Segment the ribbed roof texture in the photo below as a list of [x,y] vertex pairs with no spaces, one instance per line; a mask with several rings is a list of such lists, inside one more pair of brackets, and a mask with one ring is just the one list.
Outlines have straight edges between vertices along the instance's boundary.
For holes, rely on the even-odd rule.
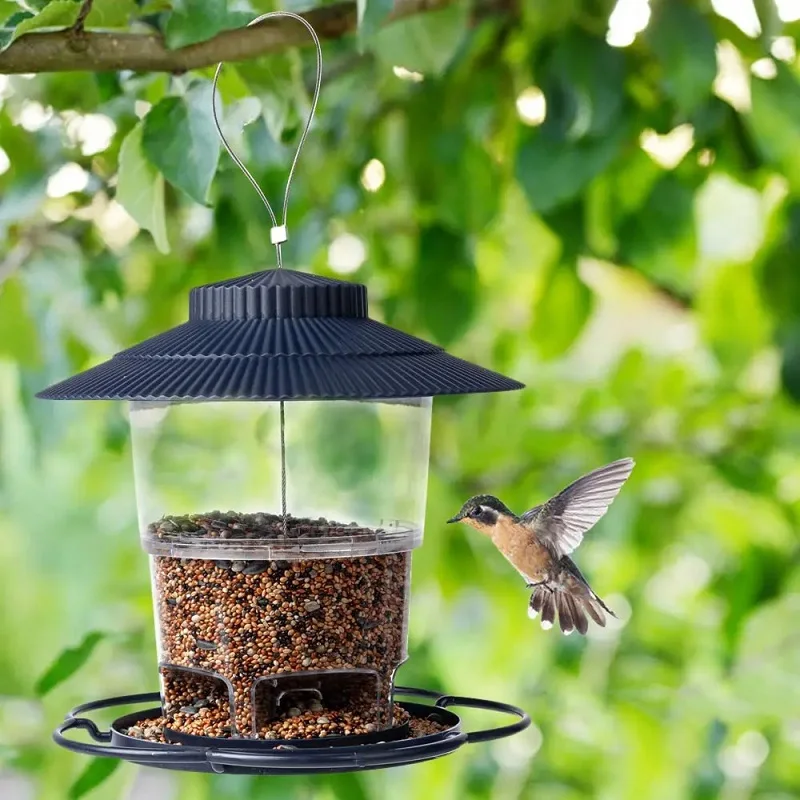
[[190,321],[115,355],[111,360],[43,390],[36,396],[51,399],[160,400],[207,400],[378,399],[505,391],[523,388],[518,382],[447,354],[439,347],[367,318],[367,289],[362,285],[284,270],[269,270],[192,289],[190,296]]

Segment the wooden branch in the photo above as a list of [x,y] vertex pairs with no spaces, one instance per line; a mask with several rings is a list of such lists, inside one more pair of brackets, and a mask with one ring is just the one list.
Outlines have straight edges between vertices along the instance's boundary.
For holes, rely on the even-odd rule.
[[[80,47],[75,47],[71,30],[23,35],[0,54],[0,74],[88,71],[93,72],[124,70],[177,73],[225,62],[243,61],[296,46],[311,44],[307,31],[295,21],[288,19],[274,19],[252,26],[223,32],[209,40],[175,50],[169,50],[160,36],[151,34],[90,32],[82,32]],[[337,39],[356,30],[357,22],[357,2],[343,2],[311,10],[303,15],[314,28],[321,39]],[[445,8],[457,0],[396,0],[389,22],[420,13]]]

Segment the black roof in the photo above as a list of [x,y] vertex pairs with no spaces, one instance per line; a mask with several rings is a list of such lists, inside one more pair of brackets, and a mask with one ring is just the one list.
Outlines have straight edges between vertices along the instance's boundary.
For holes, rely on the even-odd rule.
[[159,400],[203,400],[380,399],[505,391],[523,388],[522,383],[449,355],[437,346],[370,319],[367,312],[367,290],[363,285],[281,269],[264,271],[195,288],[191,292],[189,321],[121,352],[104,363],[43,390],[36,396],[48,399]]

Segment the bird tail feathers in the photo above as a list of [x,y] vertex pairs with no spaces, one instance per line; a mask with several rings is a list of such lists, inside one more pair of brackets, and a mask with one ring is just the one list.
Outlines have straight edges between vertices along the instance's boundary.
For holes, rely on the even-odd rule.
[[583,635],[588,632],[589,618],[603,628],[606,624],[606,614],[617,617],[596,594],[586,587],[574,584],[565,586],[551,583],[543,583],[536,587],[530,599],[528,613],[531,618],[541,617],[542,629],[548,629],[554,626],[557,615],[559,626],[564,634],[568,635],[576,630]]

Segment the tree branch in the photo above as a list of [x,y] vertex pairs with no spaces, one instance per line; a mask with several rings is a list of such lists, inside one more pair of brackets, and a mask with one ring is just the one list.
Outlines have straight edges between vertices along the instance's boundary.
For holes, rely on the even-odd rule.
[[[302,26],[289,19],[273,19],[257,25],[223,32],[209,40],[175,50],[169,50],[160,36],[151,34],[83,32],[79,52],[70,44],[71,30],[23,35],[0,54],[0,73],[10,74],[76,71],[113,71],[118,70],[179,72],[210,66],[222,61],[231,62],[244,61],[299,45],[310,44],[310,39]],[[312,10],[303,15],[314,28],[321,39],[336,39],[356,30],[357,23],[356,2],[342,2]],[[389,22],[416,14],[440,9],[452,4],[456,0],[396,0]]]

